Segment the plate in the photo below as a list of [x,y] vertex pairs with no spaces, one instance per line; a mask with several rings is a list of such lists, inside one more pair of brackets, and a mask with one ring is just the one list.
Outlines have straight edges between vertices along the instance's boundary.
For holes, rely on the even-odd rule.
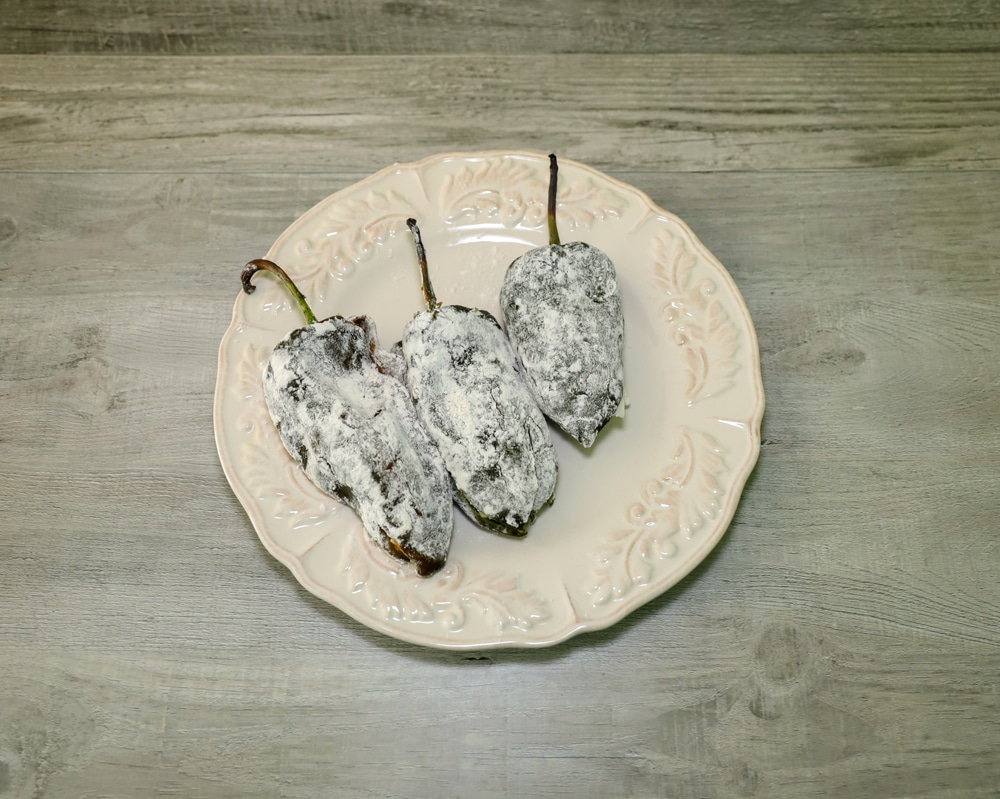
[[[445,569],[426,579],[369,544],[355,512],[313,487],[286,453],[268,416],[261,389],[261,370],[275,342],[305,321],[277,280],[259,279],[254,295],[238,294],[231,324],[221,341],[214,413],[216,439],[224,472],[264,545],[312,593],[375,630],[418,645],[456,649],[548,646],[584,631],[605,628],[677,583],[709,553],[725,532],[759,452],[759,430],[764,403],[756,335],[744,301],[729,274],[679,218],[659,208],[642,192],[584,165],[560,159],[558,221],[563,242],[582,239],[608,252],[618,269],[625,317],[626,408],[587,451],[553,428],[561,470],[555,497],[522,540],[509,539],[477,529],[458,511],[450,556]],[[546,210],[549,159],[543,154],[523,152],[443,154],[386,169],[317,203],[279,237],[266,256],[290,272],[318,316],[367,314],[375,319],[383,347],[397,341],[407,320],[423,308],[418,266],[406,218],[418,219],[438,300],[486,309],[499,318],[497,295],[507,265],[527,249],[547,243]]]

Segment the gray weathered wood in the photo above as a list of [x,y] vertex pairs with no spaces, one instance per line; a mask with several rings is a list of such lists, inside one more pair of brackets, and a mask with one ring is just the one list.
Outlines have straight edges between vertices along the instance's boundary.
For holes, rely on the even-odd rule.
[[[580,4],[596,17],[592,40],[621,55],[500,56],[499,52],[560,48],[533,32],[530,15],[505,30],[498,6],[428,3],[333,6],[358,19],[325,49],[379,52],[358,18],[441,19],[442,35],[424,48],[456,51],[461,20],[480,19],[470,55],[313,56],[306,36],[334,25],[293,23],[272,5],[186,7],[50,6],[0,2],[0,50],[107,50],[117,55],[0,55],[0,760],[0,799],[34,797],[551,797],[988,799],[1000,784],[1000,555],[996,519],[1000,472],[1000,224],[1000,70],[994,53],[929,52],[982,47],[997,12],[993,5],[829,6],[810,14],[803,3],[734,11],[762,39],[738,49],[717,5],[686,15],[708,53],[638,55],[665,34],[667,6]],[[263,548],[221,472],[213,440],[212,405],[219,341],[229,322],[240,268],[313,203],[390,163],[449,149],[551,148],[614,173],[683,218],[732,273],[757,324],[768,405],[760,461],[723,543],[681,584],[611,628],[544,650],[465,654],[421,649],[375,633],[309,595]],[[146,52],[181,52],[177,32],[201,19],[186,47],[218,56],[151,58]],[[825,31],[822,41],[882,52],[821,55],[809,19]],[[611,29],[658,18],[647,39]],[[733,51],[790,48],[790,55],[733,55]],[[288,52],[266,60],[225,53]]]
[[366,57],[189,58],[2,57],[0,62],[5,88],[0,97],[0,167],[22,169],[282,170],[311,172],[358,164],[370,172],[396,161],[414,160],[439,151],[497,149],[554,150],[604,169],[710,170],[863,168],[868,167],[994,169],[1000,164],[1000,139],[993,134],[1000,123],[1000,60],[994,54],[962,55],[679,56],[415,57],[382,59]]
[[395,796],[804,796],[991,796],[999,773],[995,672],[1000,606],[996,587],[995,488],[1000,477],[1000,439],[996,427],[1000,315],[995,306],[997,229],[981,223],[1000,186],[996,173],[877,171],[770,174],[623,174],[684,218],[731,269],[758,323],[769,402],[761,461],[725,542],[684,584],[609,631],[582,637],[549,651],[478,656],[425,651],[381,637],[310,597],[263,551],[222,476],[210,438],[216,344],[227,322],[241,261],[262,251],[293,215],[355,175],[197,174],[6,174],[0,181],[0,214],[9,221],[0,294],[6,333],[0,385],[6,411],[0,491],[5,498],[0,620],[0,756],[13,789],[33,783],[53,795],[154,795],[168,786],[185,796],[326,796],[331,786],[348,795]]
[[169,54],[173,55],[256,54],[544,53],[559,52],[631,53],[704,52],[896,52],[997,51],[1000,8],[994,1],[934,3],[927,0],[876,0],[867,3],[739,2],[692,3],[632,0],[491,0],[389,0],[381,3],[362,0],[304,0],[292,4],[269,0],[246,4],[231,0],[124,3],[114,0],[79,0],[46,5],[35,0],[0,0],[0,53]]

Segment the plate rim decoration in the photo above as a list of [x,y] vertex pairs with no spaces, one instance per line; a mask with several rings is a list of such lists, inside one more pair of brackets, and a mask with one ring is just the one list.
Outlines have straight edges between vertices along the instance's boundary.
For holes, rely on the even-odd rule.
[[[559,220],[563,242],[580,239],[606,250],[617,266],[626,314],[626,408],[587,451],[553,429],[561,470],[555,497],[523,541],[514,543],[472,527],[457,508],[452,554],[442,572],[425,579],[368,543],[355,513],[311,485],[281,446],[260,392],[260,372],[274,342],[303,321],[276,283],[250,297],[239,291],[220,347],[213,411],[216,444],[223,470],[263,545],[308,591],[374,630],[420,646],[458,650],[551,646],[584,632],[607,628],[678,583],[712,551],[728,529],[759,455],[764,396],[757,336],[748,308],[730,274],[680,218],[658,206],[642,190],[560,155]],[[409,163],[391,165],[319,201],[285,228],[267,253],[298,281],[320,319],[330,313],[383,315],[377,321],[382,347],[391,345],[406,319],[421,308],[406,217],[420,221],[432,270],[441,265],[435,285],[439,299],[489,309],[507,263],[527,248],[547,243],[545,212],[549,164],[548,153],[491,150],[440,153]],[[364,307],[335,307],[347,295]]]

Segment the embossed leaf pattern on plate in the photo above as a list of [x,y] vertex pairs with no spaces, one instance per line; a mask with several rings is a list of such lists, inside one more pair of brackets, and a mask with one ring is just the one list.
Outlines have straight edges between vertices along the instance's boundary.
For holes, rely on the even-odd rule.
[[359,264],[371,258],[379,245],[398,232],[406,230],[406,219],[412,214],[411,207],[402,193],[391,189],[382,191],[370,190],[359,197],[347,199],[329,210],[322,220],[322,230],[317,234],[299,236],[295,242],[294,250],[298,257],[297,283],[306,295],[326,292],[330,279],[344,279],[353,275]]
[[590,230],[595,223],[620,218],[628,205],[626,198],[615,190],[588,177],[563,180],[557,196],[559,223],[567,232],[562,236],[565,241],[571,237],[567,234],[576,229]]
[[380,552],[373,552],[361,526],[357,524],[352,533],[350,545],[344,548],[338,566],[347,575],[356,601],[386,622],[421,623],[439,626],[442,634],[459,632],[465,627],[470,615],[475,615],[478,624],[495,628],[497,635],[511,628],[526,631],[550,616],[547,600],[523,586],[519,575],[493,572],[469,574],[460,561],[452,560],[436,575],[425,580]]
[[541,179],[536,170],[529,165],[513,159],[491,159],[478,164],[473,164],[453,170],[445,177],[439,199],[444,218],[450,224],[457,224],[482,217],[499,219],[505,226],[512,227],[521,224],[528,227],[538,227],[545,223],[546,215],[547,180]]
[[660,316],[670,327],[672,340],[682,351],[686,374],[685,397],[692,403],[714,396],[734,385],[734,377],[739,368],[740,330],[723,305],[716,281],[705,276],[696,256],[683,241],[672,235],[661,233],[653,241],[653,280],[665,295],[659,311]]
[[629,506],[625,515],[630,526],[608,536],[596,550],[595,582],[588,592],[595,606],[624,598],[635,588],[650,584],[663,560],[675,557],[683,544],[678,538],[690,539],[717,517],[721,509],[722,477],[726,470],[724,458],[717,442],[705,432],[686,431],[681,435],[675,456],[659,473],[646,482],[637,501]]
[[[549,175],[516,159],[498,159],[456,170],[444,180],[440,197],[443,214],[449,224],[458,224],[483,217],[499,219],[506,227],[540,228],[547,225]],[[621,193],[586,176],[564,175],[559,179],[557,195],[557,214],[560,224],[567,232],[578,228],[589,229],[598,221],[620,217],[629,203]]]

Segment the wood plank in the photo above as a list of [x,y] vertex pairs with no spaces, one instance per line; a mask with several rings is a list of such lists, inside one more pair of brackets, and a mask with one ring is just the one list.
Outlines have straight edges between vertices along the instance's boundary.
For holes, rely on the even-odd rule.
[[[553,653],[498,653],[471,662],[443,652],[420,657],[373,647],[360,639],[304,636],[296,644],[278,630],[272,648],[204,659],[193,646],[191,654],[78,650],[73,658],[52,650],[30,649],[2,656],[0,696],[5,702],[6,736],[23,742],[6,779],[12,787],[40,786],[51,794],[155,797],[167,788],[181,795],[232,797],[323,796],[436,797],[470,791],[485,797],[618,797],[767,795],[782,799],[829,796],[991,797],[1000,772],[990,685],[994,677],[989,647],[964,648],[959,680],[953,647],[926,640],[917,645],[845,631],[832,635],[804,624],[763,624],[736,611],[724,619],[690,618],[673,636],[653,636],[631,629],[612,646],[564,647]],[[626,670],[617,653],[627,646],[639,653]]]
[[521,0],[391,0],[375,3],[358,0],[303,0],[292,7],[277,0],[261,0],[250,4],[224,0],[136,4],[113,0],[78,0],[49,4],[0,0],[0,53],[174,54],[399,54],[465,52],[502,54],[568,52],[634,53],[701,52],[834,52],[997,51],[1000,10],[996,4],[965,0],[943,4],[920,0],[877,0],[867,3],[714,2],[709,4],[631,0],[556,0],[542,4]]
[[[757,322],[768,400],[762,456],[726,545],[688,595],[692,606],[732,602],[761,618],[783,618],[789,606],[825,627],[902,637],[929,636],[964,646],[996,642],[1000,616],[996,592],[993,485],[1000,476],[1000,433],[996,428],[1000,313],[996,309],[998,229],[981,223],[992,216],[1000,183],[996,173],[882,171],[835,173],[622,175],[686,219],[733,273]],[[264,250],[296,213],[340,186],[343,176],[92,174],[26,174],[0,175],[0,215],[14,232],[4,244],[0,297],[5,345],[0,363],[0,396],[7,411],[0,447],[0,489],[10,530],[2,542],[0,605],[17,610],[0,622],[0,642],[84,646],[97,631],[108,645],[129,647],[135,613],[144,618],[145,646],[179,647],[209,601],[219,622],[257,631],[254,645],[264,646],[275,625],[295,624],[304,595],[261,549],[221,473],[212,441],[211,411],[218,343],[229,319],[240,264]],[[104,590],[129,598],[130,613],[104,619]],[[214,571],[241,576],[235,596],[215,596]],[[43,596],[60,591],[68,615],[48,615]],[[276,590],[285,605],[257,618]],[[163,601],[175,609],[170,617],[156,614]],[[333,626],[357,627],[334,612]],[[950,546],[949,530],[964,543]]]
[[290,171],[306,173],[335,170],[345,163],[371,172],[395,161],[409,161],[440,151],[495,149],[551,150],[614,172],[638,165],[647,170],[762,170],[870,168],[994,170],[1000,162],[1000,61],[992,54],[924,55],[735,56],[727,55],[611,56],[483,56],[200,58],[0,57],[0,170]]
[[[172,169],[165,157],[154,168],[84,171],[66,153],[63,169],[5,169],[0,182],[0,540],[0,795],[297,797],[611,797],[899,797],[988,799],[1000,779],[996,651],[1000,640],[995,488],[1000,481],[998,272],[1000,175],[987,168],[665,171],[619,164],[614,172],[684,219],[733,274],[757,322],[768,402],[761,459],[724,541],[690,577],[616,626],[543,651],[467,654],[421,650],[374,633],[309,595],[264,551],[220,470],[212,439],[211,410],[218,342],[229,321],[239,265],[262,252],[298,213],[369,172],[363,161],[316,171]],[[408,132],[399,127],[394,143],[372,145],[379,167]]]
[[[0,0],[0,732],[0,797],[389,797],[771,799],[841,798],[995,799],[1000,781],[1000,599],[996,499],[1000,476],[1000,272],[1000,60],[1000,5],[973,0],[850,3],[557,0],[546,3],[435,0],[161,3]],[[462,653],[420,649],[372,631],[310,595],[261,545],[221,471],[213,440],[212,409],[219,341],[229,321],[239,268],[315,202],[387,165],[444,150],[552,149],[623,178],[684,219],[733,274],[757,325],[767,400],[761,455],[726,537],[692,575],[618,624],[545,650]]]

